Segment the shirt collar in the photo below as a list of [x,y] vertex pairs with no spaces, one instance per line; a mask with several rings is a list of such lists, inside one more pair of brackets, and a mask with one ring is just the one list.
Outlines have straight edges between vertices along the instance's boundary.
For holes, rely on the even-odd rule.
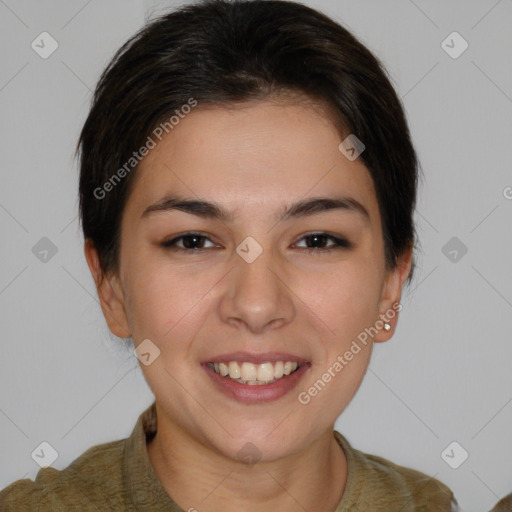
[[148,455],[146,443],[156,435],[157,424],[156,401],[139,416],[139,417],[130,437],[126,441],[123,457],[123,469],[124,481],[129,503],[133,503],[134,510],[138,512],[184,512],[170,497],[161,483],[152,466]]

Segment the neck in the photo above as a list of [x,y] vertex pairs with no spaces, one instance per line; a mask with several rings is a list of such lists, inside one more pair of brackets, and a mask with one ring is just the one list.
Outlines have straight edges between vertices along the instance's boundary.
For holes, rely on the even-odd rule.
[[185,511],[216,512],[227,512],[243,510],[247,512],[284,510],[288,511],[333,512],[341,500],[347,479],[347,463],[343,451],[335,439],[331,428],[305,449],[280,460],[269,462],[260,462],[250,465],[224,457],[200,443],[176,425],[170,424],[165,428],[160,420],[163,416],[158,412],[158,430],[154,438],[147,446],[149,458],[157,476],[172,499]]

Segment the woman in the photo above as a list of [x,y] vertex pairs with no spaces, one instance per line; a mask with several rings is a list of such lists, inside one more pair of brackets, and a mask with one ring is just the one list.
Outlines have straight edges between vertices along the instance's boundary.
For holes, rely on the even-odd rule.
[[217,511],[245,510],[371,511],[456,510],[456,499],[444,484],[417,471],[356,450],[333,425],[358,390],[370,360],[373,343],[390,340],[397,325],[402,287],[411,278],[414,265],[414,219],[418,165],[401,105],[379,61],[343,27],[311,8],[293,2],[208,0],[174,11],[149,23],[119,50],[99,80],[90,112],[80,137],[80,208],[85,254],[108,326],[117,337],[131,337],[145,377],[156,402],[141,414],[130,438],[92,447],[64,470],[40,469],[35,482],[25,479],[13,483],[0,494],[0,510],[88,510]]

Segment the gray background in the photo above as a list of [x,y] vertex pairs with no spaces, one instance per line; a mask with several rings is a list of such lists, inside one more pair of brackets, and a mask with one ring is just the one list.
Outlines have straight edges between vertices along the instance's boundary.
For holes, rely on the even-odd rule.
[[[324,10],[351,30],[386,64],[405,106],[424,174],[416,216],[421,243],[416,280],[404,293],[398,331],[389,342],[376,345],[368,374],[353,401],[335,424],[356,448],[426,472],[449,485],[466,511],[486,511],[501,497],[512,490],[512,265],[512,169],[512,1],[309,0],[304,3]],[[177,3],[133,0],[52,1],[0,0],[0,38],[2,45],[0,79],[1,186],[0,191],[0,309],[2,332],[0,363],[0,489],[20,478],[34,478],[39,468],[30,455],[45,440],[59,452],[53,467],[62,469],[91,446],[129,436],[140,412],[154,400],[131,351],[107,329],[85,259],[77,217],[77,167],[72,154],[97,78],[117,48],[150,17]],[[30,46],[43,30],[49,32],[60,46],[48,59],[42,59]],[[455,30],[470,44],[459,58],[451,58],[440,44]],[[455,440],[470,454],[457,469],[452,469],[440,455]],[[32,250],[42,237],[50,239],[58,251],[44,263]],[[455,463],[460,456],[459,447],[450,454]],[[460,49],[460,40],[449,44]]]

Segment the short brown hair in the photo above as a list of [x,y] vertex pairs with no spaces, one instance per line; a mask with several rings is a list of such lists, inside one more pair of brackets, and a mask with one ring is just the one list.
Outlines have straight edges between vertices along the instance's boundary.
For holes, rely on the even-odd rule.
[[[279,91],[298,91],[327,104],[343,124],[339,130],[355,134],[366,146],[361,158],[372,176],[381,215],[387,269],[395,268],[398,256],[416,242],[413,215],[416,199],[418,165],[401,102],[378,59],[344,27],[318,11],[296,2],[279,0],[204,0],[158,17],[145,26],[119,49],[103,73],[95,90],[91,109],[80,135],[77,150],[80,154],[80,178],[79,183],[80,217],[85,238],[91,238],[98,252],[103,272],[118,271],[121,220],[124,207],[133,184],[136,167],[100,199],[95,191],[110,179],[143,143],[154,128],[193,97],[200,105],[225,104],[265,98]],[[415,268],[413,259],[409,282]]]

